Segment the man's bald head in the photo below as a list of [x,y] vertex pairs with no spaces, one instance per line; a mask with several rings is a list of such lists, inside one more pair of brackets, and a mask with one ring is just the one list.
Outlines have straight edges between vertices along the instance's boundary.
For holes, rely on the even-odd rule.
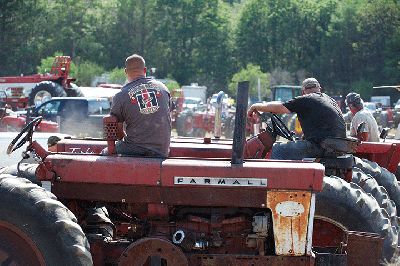
[[127,76],[129,82],[137,78],[141,77],[146,76],[146,72],[145,61],[143,57],[139,55],[135,54],[134,54],[126,58],[125,65],[125,72]]

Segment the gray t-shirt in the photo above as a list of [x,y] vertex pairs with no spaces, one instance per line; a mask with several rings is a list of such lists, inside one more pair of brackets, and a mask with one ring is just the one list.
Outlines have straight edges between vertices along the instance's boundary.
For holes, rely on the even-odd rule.
[[364,130],[361,132],[366,132],[368,133],[368,137],[367,141],[370,142],[379,142],[380,138],[379,137],[379,131],[377,123],[375,119],[371,113],[367,110],[364,108],[357,112],[354,116],[351,122],[351,127],[350,131],[351,136],[355,137],[357,132],[357,129],[362,122],[365,122]]
[[117,143],[117,152],[124,154],[167,157],[169,152],[171,132],[170,99],[170,94],[167,87],[162,83],[151,78],[143,77],[135,80],[127,84],[114,96],[111,110],[111,114],[117,117],[119,122],[125,122],[126,130],[125,128],[126,135],[121,143]]

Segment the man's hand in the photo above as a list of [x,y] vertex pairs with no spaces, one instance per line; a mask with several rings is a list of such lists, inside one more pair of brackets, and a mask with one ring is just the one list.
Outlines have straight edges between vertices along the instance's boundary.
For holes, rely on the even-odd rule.
[[253,118],[253,116],[254,114],[258,115],[259,113],[257,109],[258,104],[253,104],[249,109],[247,113],[247,115],[249,118]]

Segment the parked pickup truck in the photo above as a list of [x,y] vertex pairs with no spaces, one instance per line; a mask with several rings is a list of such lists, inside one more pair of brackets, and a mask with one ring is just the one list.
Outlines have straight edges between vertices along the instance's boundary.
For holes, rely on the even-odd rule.
[[65,134],[74,135],[78,137],[102,137],[103,125],[103,116],[109,114],[110,110],[110,102],[105,98],[66,97],[55,97],[33,109],[28,110],[27,117],[33,117],[42,116],[44,119],[53,121],[58,123],[60,128],[60,132]]

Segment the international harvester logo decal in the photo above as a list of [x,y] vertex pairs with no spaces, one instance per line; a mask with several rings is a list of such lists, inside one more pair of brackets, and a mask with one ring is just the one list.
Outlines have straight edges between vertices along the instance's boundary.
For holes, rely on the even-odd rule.
[[160,88],[159,90],[157,86],[150,84],[141,84],[141,85],[131,88],[128,93],[132,103],[134,104],[138,104],[141,113],[143,114],[147,114],[154,113],[159,109],[159,105],[158,98],[162,97],[161,96],[161,93]]

